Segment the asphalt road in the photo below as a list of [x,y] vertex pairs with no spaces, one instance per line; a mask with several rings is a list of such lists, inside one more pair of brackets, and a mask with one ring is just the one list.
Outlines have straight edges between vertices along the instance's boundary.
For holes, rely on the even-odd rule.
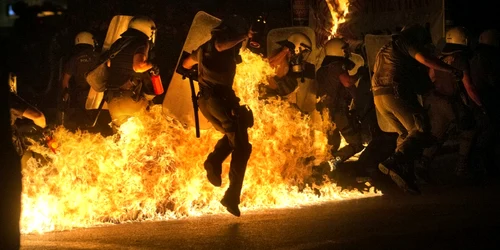
[[334,202],[294,209],[281,209],[246,212],[239,218],[228,215],[215,215],[169,221],[132,223],[51,233],[22,235],[22,250],[53,249],[224,249],[390,249],[500,249],[500,205],[499,198],[500,184],[423,186],[422,195],[414,196],[400,192],[393,183],[385,182],[385,194],[380,197],[339,202]]

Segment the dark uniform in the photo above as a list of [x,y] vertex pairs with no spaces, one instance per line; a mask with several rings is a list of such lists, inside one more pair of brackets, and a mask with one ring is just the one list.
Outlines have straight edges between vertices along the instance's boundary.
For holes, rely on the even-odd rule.
[[[329,137],[329,144],[335,147],[332,153],[337,162],[342,162],[348,159],[357,153],[363,150],[363,141],[355,119],[350,115],[349,106],[352,100],[351,95],[341,82],[339,76],[343,73],[347,73],[348,70],[354,66],[353,62],[347,59],[339,57],[327,56],[323,61],[322,66],[316,71],[316,78],[318,85],[317,96],[322,99],[317,104],[317,109],[328,108],[331,121],[335,123],[336,129],[340,132],[347,142],[346,146],[337,151],[333,140]],[[336,134],[330,131],[329,134]]]
[[477,170],[487,170],[490,177],[495,173],[498,177],[499,169],[499,163],[495,161],[498,150],[498,144],[500,121],[500,112],[498,108],[500,104],[500,51],[497,47],[485,44],[478,44],[470,63],[471,69],[471,77],[478,90],[486,115],[477,115],[478,127],[478,137],[473,152],[473,157],[472,161]]
[[281,77],[273,76],[274,81],[276,82],[277,88],[273,89],[266,87],[265,92],[265,97],[272,96],[285,96],[290,94],[296,90],[298,86],[299,81],[307,79],[315,79],[314,69],[314,65],[306,62],[304,65],[304,69],[303,72],[293,72],[292,70],[288,70],[287,74]]
[[14,93],[10,92],[9,97],[10,111],[11,115],[12,137],[12,141],[15,148],[19,156],[23,156],[26,146],[19,133],[15,124],[15,120],[23,118],[23,113],[27,110],[30,105],[21,98]]
[[427,139],[430,131],[429,120],[422,106],[418,100],[417,94],[425,92],[425,85],[430,86],[430,80],[424,68],[414,58],[415,54],[419,52],[422,48],[412,44],[406,39],[400,36],[381,48],[377,55],[372,82],[372,88],[374,96],[374,100],[376,108],[385,119],[389,122],[399,135],[397,151],[409,157],[418,155],[418,152],[422,150],[422,145],[423,139]]
[[423,46],[428,42],[416,39],[415,43],[409,39],[412,29],[408,29],[405,35],[394,36],[393,40],[380,49],[376,58],[372,80],[372,85],[375,107],[380,114],[393,128],[398,133],[397,146],[394,154],[378,166],[384,174],[390,174],[391,177],[402,189],[418,193],[418,186],[416,188],[413,162],[416,158],[421,156],[424,147],[428,146],[431,141],[429,120],[427,114],[418,99],[418,95],[426,92],[432,84],[428,75],[428,70],[414,58],[417,53],[424,51]]
[[[428,169],[428,165],[441,145],[446,141],[446,134],[453,122],[457,123],[460,135],[459,163],[456,168],[457,174],[462,174],[466,169],[466,165],[475,133],[475,122],[472,107],[472,102],[468,96],[462,81],[457,81],[455,77],[448,73],[440,71],[435,71],[435,81],[434,83],[435,89],[427,94],[424,98],[424,105],[428,112],[431,125],[431,133],[437,140],[437,144],[425,149],[423,153],[423,165]],[[456,68],[465,72],[469,72],[469,53],[463,49],[457,50],[450,52],[444,52],[440,59],[446,63]]]
[[85,74],[95,66],[98,60],[99,54],[95,52],[93,46],[86,44],[80,44],[75,46],[75,53],[66,61],[64,68],[64,73],[72,76],[69,86],[69,104],[65,109],[69,118],[65,122],[65,126],[72,128],[76,128],[88,124],[89,117],[85,106],[90,87],[85,78]]
[[[10,102],[3,101],[0,110],[0,151],[2,162],[0,166],[0,188],[1,192],[0,199],[0,221],[2,225],[0,228],[0,249],[20,249],[20,227],[21,205],[22,180],[20,156],[16,152],[15,148],[12,142],[12,130],[10,120],[11,116],[9,109]],[[7,84],[0,85],[0,99],[5,100],[10,99]],[[3,82],[8,78],[0,71]]]
[[[252,146],[249,142],[247,129],[250,125],[239,104],[239,100],[232,88],[238,57],[239,46],[234,47],[220,52],[215,48],[215,36],[212,39],[201,46],[191,54],[191,58],[198,63],[198,79],[200,86],[200,91],[198,101],[199,108],[202,113],[218,131],[225,134],[217,143],[213,152],[210,153],[205,164],[205,168],[209,175],[209,181],[212,173],[216,176],[220,176],[222,171],[222,162],[231,154],[230,170],[229,175],[230,184],[221,203],[240,204],[240,196],[247,164],[252,150]],[[215,185],[220,185],[220,183],[210,181]]]
[[471,77],[478,90],[481,100],[491,122],[498,128],[500,125],[500,112],[498,108],[500,105],[500,50],[493,46],[482,44],[478,44],[472,58],[470,63],[471,69]]
[[144,96],[145,90],[148,89],[146,85],[151,86],[151,81],[148,72],[138,73],[133,70],[133,61],[134,55],[138,53],[147,54],[150,46],[148,37],[139,31],[133,29],[129,29],[123,33],[119,39],[111,46],[110,51],[115,51],[126,42],[132,41],[122,49],[115,57],[111,59],[111,65],[109,69],[109,77],[107,85],[107,95],[108,107],[113,123],[118,126],[125,122],[128,118],[132,117],[146,110],[148,102]]

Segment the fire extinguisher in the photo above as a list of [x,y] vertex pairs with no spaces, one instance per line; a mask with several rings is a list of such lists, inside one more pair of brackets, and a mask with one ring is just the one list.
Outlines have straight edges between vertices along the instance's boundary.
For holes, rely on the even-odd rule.
[[158,67],[154,67],[150,72],[151,76],[151,79],[155,95],[159,95],[163,94],[164,90],[161,78],[159,73],[159,69]]

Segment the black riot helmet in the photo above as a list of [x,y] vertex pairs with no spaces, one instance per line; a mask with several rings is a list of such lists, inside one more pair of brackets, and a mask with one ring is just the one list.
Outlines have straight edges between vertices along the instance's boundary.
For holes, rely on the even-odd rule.
[[223,19],[219,25],[215,27],[212,31],[214,33],[223,33],[227,35],[236,36],[240,35],[247,34],[249,30],[249,25],[247,21],[244,17],[237,15],[233,14]]

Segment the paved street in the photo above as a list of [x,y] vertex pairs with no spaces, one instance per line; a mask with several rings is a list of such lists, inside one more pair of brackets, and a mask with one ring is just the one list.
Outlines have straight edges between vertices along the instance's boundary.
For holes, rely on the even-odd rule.
[[381,197],[330,203],[294,209],[267,210],[246,212],[239,219],[230,215],[217,215],[168,221],[133,223],[60,232],[54,232],[41,235],[23,235],[22,240],[22,250],[55,249],[229,249],[465,249],[499,249],[500,245],[500,218],[499,185],[452,186],[444,185],[423,188],[421,196],[411,196],[391,188],[393,183],[388,183],[386,194]]

